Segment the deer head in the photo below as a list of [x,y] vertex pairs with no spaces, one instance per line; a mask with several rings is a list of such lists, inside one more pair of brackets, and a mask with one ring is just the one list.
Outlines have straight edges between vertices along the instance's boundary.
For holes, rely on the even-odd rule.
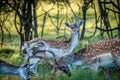
[[72,54],[68,55],[55,59],[54,69],[54,73],[55,73],[59,70],[64,72],[64,73],[70,77],[71,75],[71,59],[72,55],[70,55]]
[[70,23],[65,23],[66,26],[71,29],[72,33],[77,33],[78,34],[80,32],[79,27],[80,29],[80,25],[81,27],[84,22],[84,20],[76,22],[75,22],[68,24]]
[[2,60],[0,60],[0,73],[7,74],[13,74],[18,75],[25,80],[30,80],[30,76],[34,73],[30,72],[30,66],[31,68],[32,64],[31,65],[27,64],[22,64],[21,66],[17,66],[6,62]]

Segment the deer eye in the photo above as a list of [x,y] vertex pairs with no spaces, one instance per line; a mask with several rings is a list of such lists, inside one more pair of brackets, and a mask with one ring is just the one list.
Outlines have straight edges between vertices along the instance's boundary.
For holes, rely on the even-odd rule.
[[71,27],[71,29],[74,29],[74,27]]
[[29,43],[28,45],[28,49],[30,47]]
[[65,69],[66,67],[67,66],[63,65],[62,68]]
[[27,54],[27,51],[25,50],[22,51],[23,54]]
[[75,27],[77,27],[77,24],[74,24]]

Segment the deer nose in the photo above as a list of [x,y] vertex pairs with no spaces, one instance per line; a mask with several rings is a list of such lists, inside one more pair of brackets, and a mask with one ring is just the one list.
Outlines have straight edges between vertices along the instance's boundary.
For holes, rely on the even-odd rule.
[[29,76],[26,80],[30,80]]

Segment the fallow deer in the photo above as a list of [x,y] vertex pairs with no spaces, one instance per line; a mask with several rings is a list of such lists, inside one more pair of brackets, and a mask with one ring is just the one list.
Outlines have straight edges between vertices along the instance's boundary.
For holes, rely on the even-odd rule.
[[[36,55],[42,58],[46,58],[47,59],[52,58],[56,58],[53,56],[55,55],[56,57],[60,57],[66,55],[71,54],[74,49],[76,46],[78,42],[78,39],[80,30],[80,26],[83,24],[84,20],[76,22],[69,24],[70,23],[65,23],[66,26],[70,29],[71,29],[71,38],[69,40],[59,39],[43,39],[37,38],[24,43],[22,46],[23,55],[25,50],[25,54],[24,58],[25,56],[25,61],[28,61],[28,59],[30,56],[34,56],[34,54],[33,54],[35,51],[42,50],[50,51],[54,53],[54,55],[52,53],[48,52],[45,52],[41,53],[43,52],[36,53]],[[33,59],[33,62],[36,63],[38,63],[36,62],[40,60],[37,60],[37,61]]]
[[[71,67],[69,66],[74,65],[72,66],[78,65],[82,65],[80,66],[84,67],[86,66],[90,68],[95,72],[97,72],[99,67],[104,67],[102,68],[109,67],[107,68],[112,67],[120,67],[120,40],[118,39],[114,39],[112,40],[103,40],[96,42],[90,44],[81,49],[77,52],[76,53],[64,56],[56,60],[55,67],[56,70],[58,70],[58,69],[63,71],[64,72],[68,75],[70,76],[71,74]],[[106,76],[108,76],[108,79],[110,80],[110,77],[107,73]]]
[[30,69],[30,65],[26,64],[20,65],[22,66],[17,66],[6,62],[2,60],[0,60],[0,73],[3,74],[13,74],[18,75],[24,79],[25,80],[30,80],[30,76],[31,74]]

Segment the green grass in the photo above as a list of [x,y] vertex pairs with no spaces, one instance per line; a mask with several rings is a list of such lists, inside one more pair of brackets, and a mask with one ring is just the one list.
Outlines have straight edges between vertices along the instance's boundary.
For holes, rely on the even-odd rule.
[[[65,74],[64,73],[59,71],[56,75],[53,75],[51,74],[52,66],[48,65],[45,61],[42,61],[38,66],[38,74],[35,75],[31,77],[31,80],[106,80],[104,73],[102,69],[99,69],[99,71],[96,75],[92,73],[92,71],[91,70],[87,68],[85,69],[77,68],[73,68],[72,71],[72,75],[73,76],[69,77]],[[17,40],[16,38],[12,43],[13,45],[9,45],[5,46],[2,48],[0,48],[0,57],[1,55],[0,59],[2,59],[10,63],[17,65],[21,65],[23,62],[23,57],[19,54],[19,50],[18,46],[19,45],[14,45],[17,44],[19,43],[15,40]],[[79,43],[76,49],[74,50],[76,51],[82,48],[87,44],[94,42],[101,40],[100,39],[99,35],[95,35],[95,36],[91,38],[87,38],[87,36],[85,39],[81,41],[79,41]],[[0,74],[0,78],[1,78],[0,80],[22,80],[19,76],[11,75]],[[119,72],[117,72],[117,71],[113,69],[112,71],[111,69],[112,74],[111,75],[113,79],[114,80],[118,80],[120,78],[119,76]],[[12,55],[10,57],[6,58],[7,55],[11,54],[12,51]],[[88,34],[90,33],[85,33]],[[51,36],[53,37],[52,34]]]
[[[90,69],[73,68],[72,71],[72,75],[73,76],[69,77],[65,74],[64,73],[59,71],[56,75],[53,75],[51,74],[52,66],[48,65],[45,61],[42,61],[38,66],[38,74],[35,75],[31,77],[31,80],[106,80],[104,73],[102,69],[99,69],[99,70],[98,74],[94,75]],[[12,34],[12,42],[7,42],[9,41],[5,40],[5,43],[7,43],[7,45],[4,45],[3,48],[0,48],[0,59],[2,59],[10,63],[17,65],[21,65],[23,62],[23,58],[19,53],[19,38],[17,38],[18,36],[14,34],[13,36]],[[88,36],[89,34],[89,36],[93,34],[88,31],[86,31],[85,35],[87,36],[84,40],[79,41],[79,43],[75,50],[76,51],[84,47],[84,46],[93,42],[96,42],[102,39],[100,37],[99,35],[99,32],[96,33],[96,35],[90,38],[88,38],[87,34]],[[0,80],[22,80],[19,76],[11,75],[0,74]],[[111,75],[113,79],[114,80],[116,80],[120,79],[119,75],[119,71],[118,73],[115,69],[111,70]],[[54,38],[55,36],[55,34],[51,34],[47,35],[43,35],[47,38]],[[114,31],[114,38],[118,38],[117,33],[117,31]],[[105,34],[103,39],[108,39],[107,34],[106,36]],[[9,54],[13,54],[11,56],[6,58]],[[71,36],[66,35],[68,40],[68,38]]]
[[[69,77],[65,74],[62,72],[57,72],[56,75],[51,74],[52,66],[48,65],[47,64],[47,63],[43,61],[44,62],[40,62],[42,63],[38,65],[38,73],[30,78],[32,79],[30,80],[106,80],[104,73],[102,69],[99,69],[98,73],[96,74],[93,73],[92,70],[91,70],[88,68],[83,69],[80,67],[72,68],[72,75],[73,76]],[[0,76],[1,80],[22,80],[19,76],[11,75],[0,74]],[[118,72],[113,69],[110,71],[112,72],[111,77],[112,75],[113,80],[118,80],[120,78],[119,73],[120,72]],[[18,62],[21,63],[21,61],[19,61],[19,56],[17,59],[9,61],[14,64],[18,64]]]

